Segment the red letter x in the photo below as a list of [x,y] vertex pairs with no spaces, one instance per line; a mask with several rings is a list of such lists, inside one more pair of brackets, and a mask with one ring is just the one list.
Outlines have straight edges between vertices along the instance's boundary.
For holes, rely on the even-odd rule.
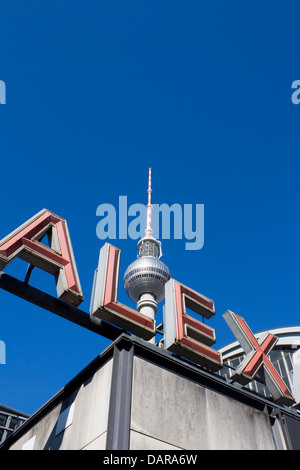
[[266,386],[272,395],[275,401],[290,406],[295,402],[293,396],[288,388],[277,372],[273,365],[267,356],[278,341],[277,337],[269,333],[264,334],[258,342],[252,332],[243,318],[228,310],[223,316],[225,320],[244,350],[246,354],[244,359],[235,371],[231,378],[236,381],[244,385],[250,382],[262,367],[264,374],[264,378]]

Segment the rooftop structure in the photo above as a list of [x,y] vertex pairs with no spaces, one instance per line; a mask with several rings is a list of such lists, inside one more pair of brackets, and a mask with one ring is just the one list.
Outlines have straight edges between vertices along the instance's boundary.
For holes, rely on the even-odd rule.
[[29,415],[4,405],[0,404],[0,444],[2,443],[17,429],[29,418]]

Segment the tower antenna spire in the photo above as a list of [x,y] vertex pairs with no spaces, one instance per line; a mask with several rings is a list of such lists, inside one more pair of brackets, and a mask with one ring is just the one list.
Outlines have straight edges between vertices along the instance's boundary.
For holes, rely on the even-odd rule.
[[147,224],[145,234],[146,232],[146,236],[152,236],[152,209],[151,196],[152,192],[151,183],[151,172],[152,170],[150,166],[149,170],[148,183],[148,189],[147,191],[148,195],[147,214]]

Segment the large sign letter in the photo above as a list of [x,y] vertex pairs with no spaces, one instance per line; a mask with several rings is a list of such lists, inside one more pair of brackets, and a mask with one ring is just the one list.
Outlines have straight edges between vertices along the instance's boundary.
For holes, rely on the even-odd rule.
[[[14,259],[18,257],[52,274],[56,277],[56,285],[59,298],[73,305],[78,306],[83,300],[82,293],[72,248],[66,221],[46,209],[45,208],[6,237],[0,241],[0,271]],[[47,233],[50,247],[48,247],[40,242]]]
[[155,334],[155,321],[133,309],[126,306],[117,301],[119,270],[120,250],[106,242],[100,251],[98,267],[95,273],[92,297],[91,299],[90,314],[107,321],[125,330],[133,333],[147,340],[151,339]]
[[186,314],[186,307],[206,318],[212,317],[215,313],[214,306],[214,302],[180,283],[174,279],[170,279],[165,286],[164,328],[164,332],[165,336],[164,341],[165,348],[214,371],[219,370],[222,366],[222,361],[220,353],[208,347],[216,342],[214,329]]
[[276,402],[289,406],[295,403],[295,401],[292,394],[277,372],[273,365],[267,356],[275,345],[278,340],[278,338],[270,333],[265,333],[257,342],[257,340],[243,318],[228,310],[223,316],[226,322],[241,345],[246,354],[244,359],[234,372],[231,379],[245,385],[251,381],[258,372],[262,372],[264,381],[268,389]]

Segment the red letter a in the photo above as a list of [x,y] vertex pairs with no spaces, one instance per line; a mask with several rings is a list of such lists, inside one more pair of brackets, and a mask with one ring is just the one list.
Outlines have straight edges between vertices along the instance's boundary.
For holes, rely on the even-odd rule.
[[[58,296],[60,299],[77,306],[83,301],[83,298],[70,239],[66,221],[49,211],[44,209],[22,225],[6,237],[0,243],[0,271],[14,259],[18,257],[56,276],[56,284]],[[50,248],[40,242],[45,234],[49,234]]]

